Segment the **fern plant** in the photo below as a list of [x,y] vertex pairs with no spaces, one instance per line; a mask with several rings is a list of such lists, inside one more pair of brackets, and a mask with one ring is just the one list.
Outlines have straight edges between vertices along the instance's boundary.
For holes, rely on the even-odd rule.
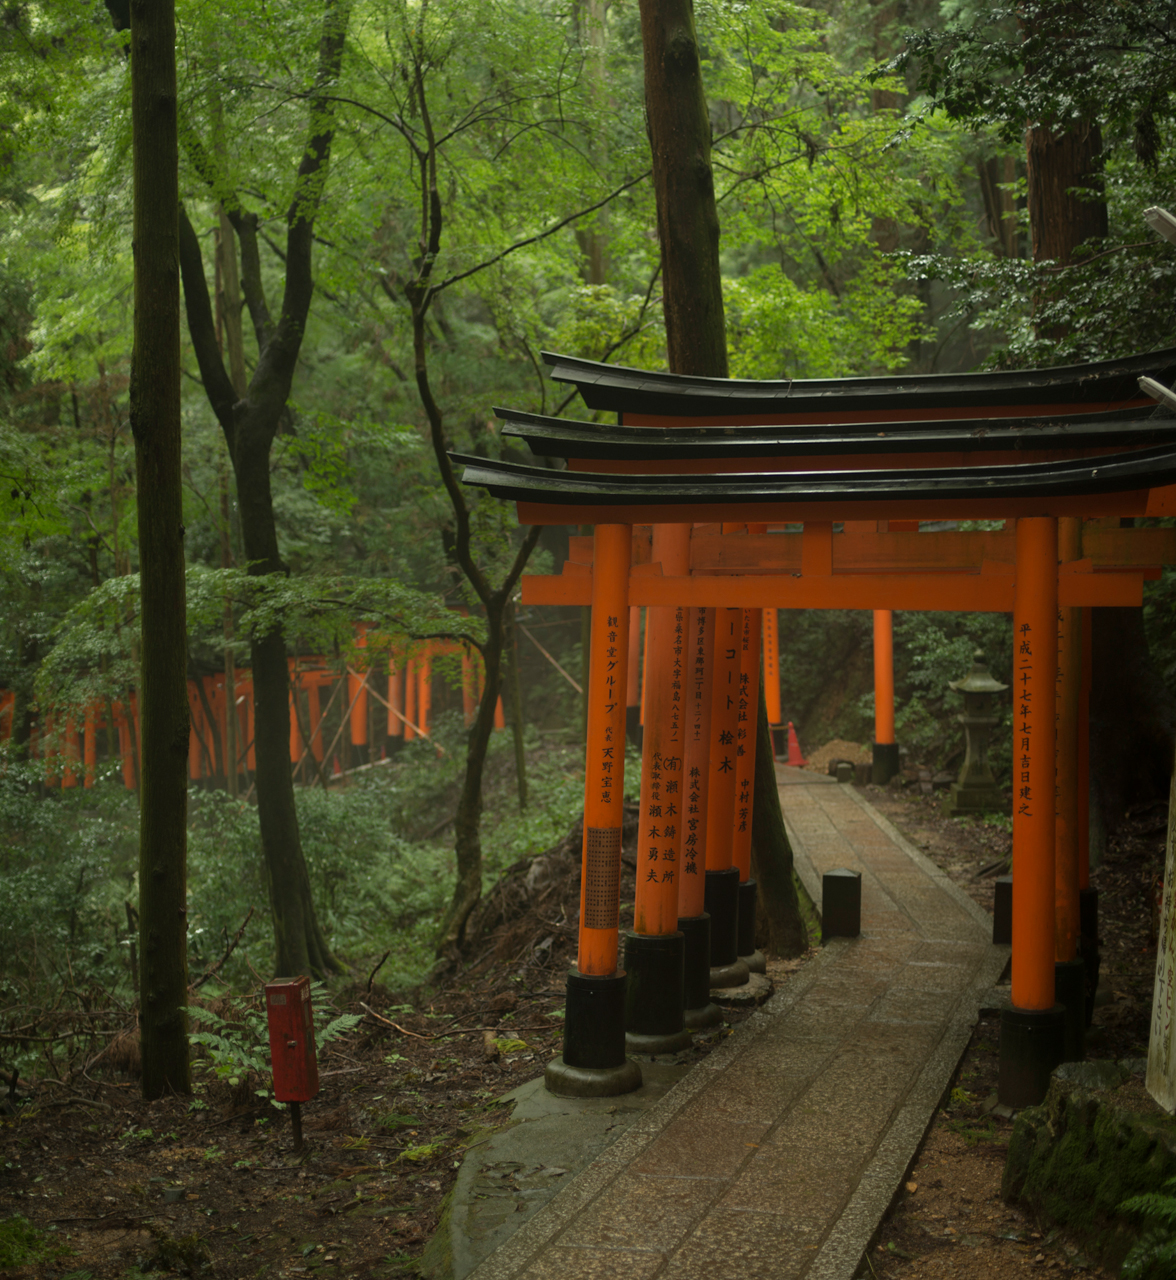
[[1136,1214],[1143,1219],[1145,1226],[1144,1233],[1125,1258],[1120,1273],[1124,1280],[1164,1280],[1176,1274],[1176,1177],[1165,1183],[1163,1192],[1145,1193],[1131,1197],[1120,1204],[1119,1211]]
[[[202,1030],[190,1033],[189,1040],[207,1049],[215,1075],[235,1088],[251,1074],[266,1080],[271,1072],[267,1019],[255,1004],[242,1004],[238,1018],[228,1020],[205,1008],[187,1007],[189,1018],[202,1024]],[[332,1010],[327,1006],[325,983],[312,983],[312,1004],[316,1045],[319,1049],[353,1030],[362,1020],[363,1015],[346,1013],[331,1017]],[[280,1108],[285,1106],[272,1098],[272,1090],[266,1086],[255,1089],[256,1096],[269,1098],[273,1106]]]

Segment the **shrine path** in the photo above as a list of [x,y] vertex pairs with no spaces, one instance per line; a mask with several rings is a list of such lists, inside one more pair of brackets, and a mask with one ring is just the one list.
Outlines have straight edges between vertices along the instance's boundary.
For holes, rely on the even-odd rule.
[[821,873],[842,866],[862,872],[862,936],[832,941],[722,1045],[691,1071],[470,1274],[473,1280],[793,1280],[850,1280],[889,1204],[965,1049],[981,1002],[1007,963],[1008,948],[991,945],[991,919],[854,790],[815,775],[778,767],[784,811],[801,879],[819,904]]

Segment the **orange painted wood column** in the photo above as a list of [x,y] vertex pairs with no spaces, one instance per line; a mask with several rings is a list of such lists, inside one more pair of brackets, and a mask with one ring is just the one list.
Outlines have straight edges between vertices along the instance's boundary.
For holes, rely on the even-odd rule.
[[430,650],[426,650],[417,664],[419,686],[417,699],[418,725],[423,735],[427,736],[429,732],[432,700],[432,655]]
[[[664,935],[677,932],[682,834],[682,788],[686,725],[682,692],[685,660],[687,609],[649,608],[647,615],[646,717],[643,737],[639,835],[634,917],[635,932],[645,935]],[[654,525],[652,560],[661,563],[665,576],[686,576],[689,572],[690,527],[686,525]]]
[[737,776],[735,746],[737,727],[739,678],[741,665],[743,610],[732,608],[716,609],[710,746],[708,776],[708,803],[706,849],[706,864],[708,872],[726,870],[732,866],[732,842]]
[[690,609],[688,620],[688,657],[685,682],[686,742],[684,757],[685,811],[683,842],[683,872],[679,897],[679,913],[682,918],[700,916],[705,910],[706,839],[709,790],[708,781],[711,740],[714,640],[716,610],[700,607]]
[[[1078,953],[1081,928],[1078,840],[1079,740],[1079,707],[1081,691],[1081,620],[1079,608],[1059,606],[1057,618],[1055,839],[1055,1000],[1066,1010],[1064,1061],[1081,1060],[1085,1055],[1086,968]],[[1063,564],[1081,559],[1081,526],[1078,518],[1059,519],[1059,559]]]
[[[1078,759],[1079,707],[1081,687],[1081,626],[1078,609],[1059,606],[1058,616],[1056,708],[1055,867],[1055,957],[1058,962],[1072,962],[1078,954],[1079,926],[1078,811]],[[1059,519],[1059,555],[1062,563],[1079,559],[1079,521],[1075,518]]]
[[893,615],[891,610],[873,610],[873,623],[875,703],[875,742],[879,744],[893,744],[895,740],[894,675],[893,664]]
[[1078,860],[1080,892],[1090,892],[1090,699],[1092,684],[1092,611],[1088,608],[1079,610],[1081,622],[1081,679],[1079,703],[1077,827],[1078,831]]
[[392,656],[389,660],[388,689],[387,736],[403,738],[405,733],[404,721],[400,718],[406,714],[404,709],[405,683],[404,658]]
[[[348,672],[348,694],[350,742],[354,746],[366,745],[368,738],[368,715],[367,672],[357,670],[355,674]],[[367,648],[366,624],[357,624],[356,648]],[[357,654],[351,665],[358,667],[360,659]]]
[[1013,709],[1014,721],[1012,1003],[1020,1009],[1045,1010],[1054,1005],[1055,911],[1055,696],[1057,589],[1057,522],[1050,518],[1025,518],[1016,523],[1016,577],[1014,618]]
[[767,608],[762,611],[763,621],[762,640],[765,695],[769,725],[776,726],[782,724],[782,713],[779,659],[779,632],[778,628],[779,610],[775,608]]
[[625,737],[629,608],[627,595],[631,552],[631,525],[597,525],[594,532],[594,560],[582,864],[582,880],[577,967],[580,975],[611,976],[618,969],[619,901],[624,793]]
[[73,717],[67,719],[64,738],[63,760],[64,762],[61,780],[62,789],[77,787],[77,777],[74,765],[78,762],[80,754],[77,729]]
[[1053,1069],[1064,1059],[1067,1015],[1055,998],[1055,789],[1058,578],[1058,531],[1056,518],[1033,517],[1017,519],[1013,647],[1013,822],[1012,1005],[1001,1012],[998,1097],[1005,1106],[1020,1107],[1043,1101]]
[[404,671],[404,743],[412,741],[418,736],[415,726],[419,724],[417,703],[419,687],[417,672],[417,660],[411,657],[406,660]]
[[635,708],[640,706],[641,698],[641,631],[640,606],[630,606],[629,615],[628,669],[627,680],[626,705]]
[[737,781],[732,838],[732,863],[739,871],[741,884],[750,880],[752,811],[756,753],[756,718],[758,710],[762,624],[761,609],[743,610],[743,632],[741,641],[739,685],[737,707],[736,752]]

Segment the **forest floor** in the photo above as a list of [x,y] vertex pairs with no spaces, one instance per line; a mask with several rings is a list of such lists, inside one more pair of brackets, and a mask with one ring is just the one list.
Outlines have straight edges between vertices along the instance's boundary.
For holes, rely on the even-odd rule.
[[[565,971],[572,953],[578,904],[578,831],[548,853],[513,869],[490,893],[471,924],[472,958],[464,967],[411,996],[389,991],[367,976],[335,993],[335,1006],[364,1016],[355,1030],[325,1046],[320,1057],[321,1094],[303,1108],[305,1147],[293,1152],[289,1115],[253,1092],[262,1081],[244,1076],[237,1085],[198,1070],[195,1097],[143,1102],[132,1079],[79,1074],[63,1082],[42,1078],[0,1124],[0,1190],[20,1218],[0,1223],[0,1280],[137,1280],[141,1276],[389,1278],[414,1275],[465,1153],[510,1117],[501,1095],[537,1075],[560,1048]],[[999,1200],[1000,1177],[1011,1124],[985,1109],[996,1082],[996,1021],[979,1024],[946,1106],[937,1114],[906,1189],[885,1223],[869,1264],[878,1280],[931,1276],[986,1280],[1023,1265],[1101,1278],[1075,1246]],[[1117,1058],[1145,1055],[1154,955],[1150,908],[1162,863],[1164,810],[1133,815],[1092,878],[1101,893],[1105,1003],[1096,1010],[1090,1056]],[[937,798],[870,787],[864,794],[920,848],[989,908],[995,871],[976,877],[1009,852],[1010,836],[999,827],[942,818]],[[745,1015],[731,1011],[728,1024],[697,1044],[701,1058]],[[249,1034],[241,1013],[222,1002],[214,1008]],[[621,893],[632,914],[632,869]],[[778,984],[798,965],[772,965]]]

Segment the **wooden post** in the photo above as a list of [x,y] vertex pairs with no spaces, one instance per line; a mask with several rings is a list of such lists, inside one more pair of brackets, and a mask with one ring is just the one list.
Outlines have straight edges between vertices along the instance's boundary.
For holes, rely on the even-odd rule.
[[404,706],[405,690],[405,671],[403,658],[389,657],[388,691],[387,736],[404,738],[405,726],[402,717],[406,714]]
[[[732,860],[740,875],[737,952],[752,971],[765,971],[766,961],[755,945],[756,900],[757,886],[751,875],[751,848],[756,756],[761,656],[762,610],[746,609],[744,614],[739,683],[736,743],[737,784],[732,839]],[[749,524],[749,534],[758,528]]]
[[895,737],[894,677],[893,664],[893,613],[888,610],[873,610],[875,713],[875,736],[873,748],[872,782],[884,786],[899,771],[899,755]]
[[[689,1047],[691,1040],[683,1020],[684,938],[678,928],[686,722],[682,691],[685,673],[687,609],[658,607],[647,610],[646,718],[644,727],[634,920],[634,933],[625,939],[625,969],[629,979],[626,1007],[627,1044],[631,1051],[665,1054]],[[654,525],[652,555],[667,577],[689,576],[691,526],[685,524]]]
[[417,737],[415,726],[419,724],[417,703],[418,699],[419,683],[417,673],[417,660],[411,656],[406,662],[404,672],[404,740],[406,744]]
[[743,609],[721,608],[716,610],[710,744],[707,778],[708,796],[706,847],[706,909],[711,917],[711,987],[726,987],[746,984],[748,977],[747,965],[737,959],[739,872],[732,864],[732,847],[737,778],[736,741],[743,624]]
[[1013,716],[1013,835],[1012,1008],[1002,1012],[999,1094],[1003,1104],[1016,1107],[1038,1104],[1043,1100],[1051,1071],[1062,1060],[1064,1013],[1055,1003],[1055,749],[1058,535],[1056,518],[1034,517],[1017,520],[1014,609]]
[[595,527],[588,698],[582,878],[577,968],[568,974],[563,1055],[544,1072],[548,1091],[583,1096],[605,1096],[628,1092],[641,1085],[641,1069],[625,1057],[625,976],[618,968],[619,902],[623,814],[628,637],[628,582],[631,554],[631,526],[599,525]]
[[[1084,1058],[1085,1000],[1085,967],[1078,953],[1080,927],[1078,843],[1079,706],[1081,689],[1081,623],[1078,608],[1059,606],[1057,618],[1055,839],[1055,970],[1056,1000],[1066,1009],[1065,1061],[1075,1061]],[[1080,559],[1080,521],[1076,518],[1059,519],[1059,557],[1062,564]]]
[[[350,743],[353,748],[366,745],[368,740],[368,699],[366,686],[367,676],[366,670],[360,674],[348,673],[348,704],[350,708]],[[366,625],[361,623],[356,625],[357,634],[356,643],[357,648],[366,648]]]
[[779,610],[774,607],[762,610],[763,620],[762,647],[763,651],[765,697],[769,724],[774,727],[782,724],[782,714],[779,661],[779,635],[778,626]]

